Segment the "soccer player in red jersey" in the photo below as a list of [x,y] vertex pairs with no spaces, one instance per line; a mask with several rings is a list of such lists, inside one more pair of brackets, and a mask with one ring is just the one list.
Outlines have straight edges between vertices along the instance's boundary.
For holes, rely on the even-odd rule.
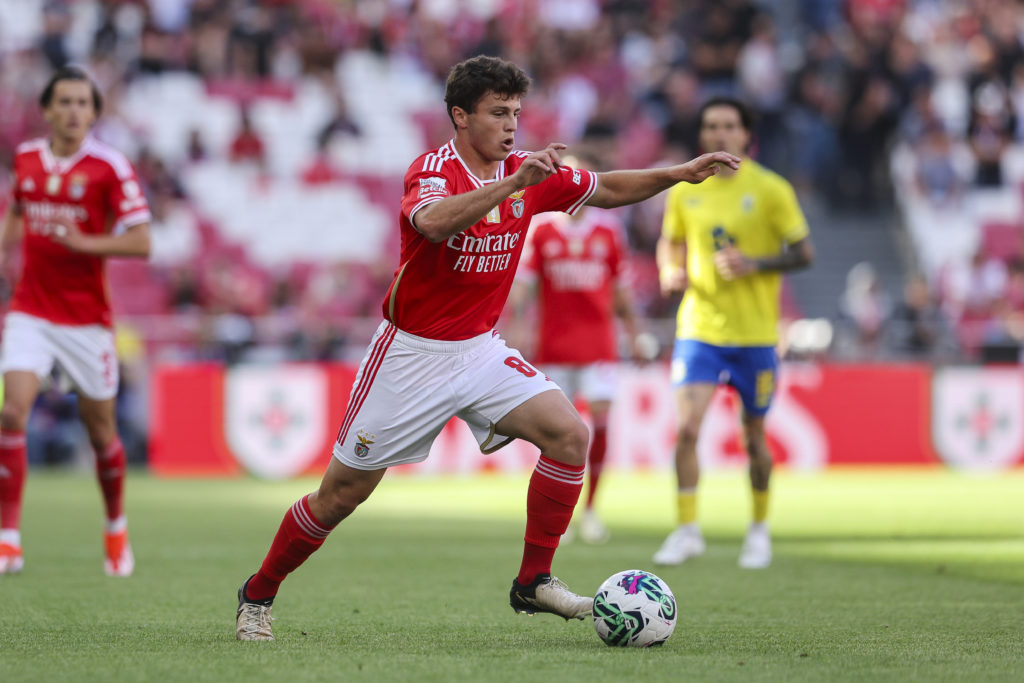
[[562,143],[552,143],[537,153],[513,151],[521,101],[530,81],[519,67],[498,58],[479,56],[455,65],[448,76],[445,98],[456,136],[448,143],[416,159],[407,171],[400,215],[401,261],[383,302],[383,319],[359,368],[330,463],[318,490],[298,500],[286,513],[260,569],[239,587],[235,637],[241,640],[272,640],[271,605],[282,581],[323,543],[330,531],[371,495],[389,466],[425,460],[433,440],[453,415],[466,421],[484,452],[490,452],[519,437],[535,444],[542,453],[529,483],[524,553],[509,594],[515,612],[551,612],[567,619],[586,617],[593,599],[576,595],[551,574],[552,559],[579,497],[589,437],[588,429],[563,393],[502,340],[494,328],[509,293],[532,215],[547,211],[577,212],[583,205],[613,207],[641,201],[681,181],[700,182],[716,173],[720,165],[738,168],[739,158],[726,152],[711,153],[675,167],[596,174],[561,164]]
[[79,413],[97,457],[96,470],[106,509],[104,570],[111,576],[130,576],[134,566],[123,507],[125,453],[116,429],[115,400],[118,384],[118,367],[104,265],[105,257],[148,257],[150,212],[133,169],[123,155],[88,135],[102,108],[101,94],[85,72],[75,67],[63,67],[53,75],[39,98],[50,135],[20,144],[15,156],[13,197],[3,221],[0,253],[21,236],[23,268],[3,325],[2,354],[4,397],[0,417],[0,574],[21,572],[24,563],[20,533],[21,504],[27,467],[25,431],[29,413],[44,381],[56,365],[77,391]]
[[[621,317],[633,360],[642,360],[636,343],[638,328],[631,298],[625,282],[627,252],[621,224],[613,213],[592,207],[585,208],[572,216],[554,213],[538,216],[529,231],[512,298],[519,310],[535,289],[538,302],[536,346],[532,359],[550,380],[557,384],[570,399],[579,396],[586,401],[593,425],[587,461],[587,492],[579,525],[580,536],[587,543],[602,543],[608,539],[608,530],[593,508],[606,456],[608,416],[615,390],[619,354],[615,317]],[[565,160],[574,167],[572,159]]]

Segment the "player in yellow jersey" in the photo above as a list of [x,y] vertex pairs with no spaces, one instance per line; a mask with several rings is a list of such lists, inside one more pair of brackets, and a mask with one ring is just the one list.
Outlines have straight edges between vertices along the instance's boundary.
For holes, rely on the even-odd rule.
[[[772,457],[766,442],[765,419],[775,388],[778,363],[776,353],[781,273],[809,266],[814,256],[806,221],[789,182],[747,158],[737,170],[726,169],[700,186],[678,184],[668,191],[662,233],[657,252],[662,291],[667,294],[686,290],[679,310],[671,373],[677,396],[678,428],[675,456],[678,484],[678,525],[653,557],[656,564],[675,565],[704,552],[705,545],[696,516],[696,492],[699,476],[696,445],[701,423],[719,382],[734,386],[741,400],[744,443],[749,456],[754,518],[747,533],[739,563],[744,568],[766,568],[771,562],[771,540],[766,522]],[[700,111],[700,147],[744,155],[751,141],[751,115],[741,102],[728,98],[713,98]]]

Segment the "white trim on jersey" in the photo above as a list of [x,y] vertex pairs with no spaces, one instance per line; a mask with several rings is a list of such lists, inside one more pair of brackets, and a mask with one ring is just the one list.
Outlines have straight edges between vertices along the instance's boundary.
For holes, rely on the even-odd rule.
[[44,138],[36,138],[34,139],[28,140],[21,143],[16,147],[16,155],[18,155],[34,151],[40,151],[47,146],[47,140]]
[[[458,153],[454,145],[454,139],[449,144],[454,157],[462,166],[466,174],[474,185],[479,188],[505,178],[505,159],[500,163],[496,172],[495,177],[487,180],[481,180],[471,171],[466,163]],[[509,154],[514,154],[514,151]]]
[[573,205],[568,208],[565,212],[571,215],[575,215],[596,191],[598,182],[597,175],[589,170],[583,170],[587,175],[590,180],[590,186],[587,192],[578,199]]
[[150,222],[152,219],[149,209],[140,209],[125,215],[111,228],[111,233],[115,235],[121,234],[130,228]]
[[89,140],[91,139],[87,136],[76,152],[69,157],[58,157],[54,156],[47,139],[42,139],[42,144],[39,148],[40,156],[45,172],[49,174],[64,174],[88,154]]
[[111,146],[92,137],[87,137],[82,146],[85,151],[92,156],[105,162],[111,166],[119,180],[125,180],[133,177],[132,167],[127,158],[120,152]]
[[448,195],[432,195],[434,196],[429,196],[415,205],[410,212],[408,217],[411,224],[415,227],[414,215],[420,210],[430,204],[438,202],[448,197]]
[[452,140],[433,152],[428,154],[424,157],[424,161],[421,172],[440,172],[445,162],[453,158],[454,148]]

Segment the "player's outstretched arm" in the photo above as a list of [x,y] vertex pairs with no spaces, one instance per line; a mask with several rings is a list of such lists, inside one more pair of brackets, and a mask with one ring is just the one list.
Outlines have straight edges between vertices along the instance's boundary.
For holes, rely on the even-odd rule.
[[52,232],[52,239],[74,252],[105,257],[127,257],[148,258],[150,251],[150,236],[148,223],[137,224],[116,235],[95,235],[82,233],[76,224],[67,220],[56,219],[57,228]]
[[537,184],[557,172],[561,162],[559,152],[565,149],[565,144],[551,143],[543,150],[530,154],[514,174],[499,181],[471,191],[451,196],[428,205],[415,214],[413,223],[415,228],[431,242],[440,242],[467,229],[480,220],[492,209],[503,201],[511,194],[526,187]]
[[586,204],[604,208],[614,208],[642,201],[680,182],[696,184],[716,174],[721,167],[725,166],[735,170],[740,166],[741,158],[726,152],[715,152],[702,155],[688,162],[674,166],[640,170],[624,170],[607,172],[598,174],[598,188]]

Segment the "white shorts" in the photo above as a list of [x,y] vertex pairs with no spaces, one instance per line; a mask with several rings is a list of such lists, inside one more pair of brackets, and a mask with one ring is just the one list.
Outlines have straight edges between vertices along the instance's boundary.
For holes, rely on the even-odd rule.
[[23,371],[33,372],[43,381],[48,379],[55,365],[80,394],[95,400],[106,400],[115,396],[118,388],[119,372],[113,330],[101,325],[89,325],[79,326],[54,324],[44,319],[19,312],[11,312],[5,317],[0,362],[0,372]]
[[348,406],[332,455],[343,463],[359,470],[374,470],[397,465],[424,461],[434,440],[448,421],[455,415],[467,423],[485,454],[495,451],[514,439],[495,433],[495,425],[512,410],[534,396],[558,387],[525,361],[517,350],[509,348],[495,331],[462,341],[441,341],[422,338],[401,331],[386,320],[378,328],[356,375]]
[[618,363],[607,361],[583,365],[575,365],[557,364],[543,365],[540,369],[554,382],[561,388],[570,399],[581,396],[588,402],[603,401],[611,401],[616,393],[618,374]]

